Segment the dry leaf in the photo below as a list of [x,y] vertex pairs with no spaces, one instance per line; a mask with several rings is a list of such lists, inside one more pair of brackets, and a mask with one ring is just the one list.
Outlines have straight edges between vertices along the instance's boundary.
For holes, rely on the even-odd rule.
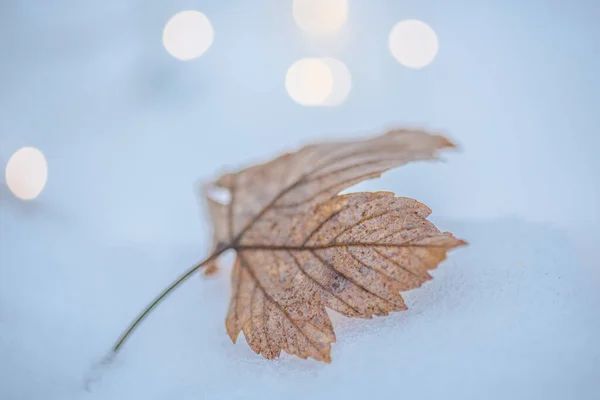
[[[278,357],[282,351],[301,357],[330,362],[330,347],[336,338],[326,307],[350,317],[369,318],[407,309],[399,292],[419,287],[431,278],[428,272],[446,258],[447,251],[467,243],[447,233],[442,233],[427,219],[430,209],[415,200],[384,192],[337,195],[340,191],[364,180],[378,177],[384,171],[413,161],[437,159],[438,151],[455,146],[446,138],[417,130],[396,130],[372,139],[307,146],[294,153],[289,153],[267,163],[224,175],[205,189],[205,198],[213,226],[212,254],[206,260],[191,268],[160,294],[137,318],[121,336],[113,348],[115,353],[148,313],[173,290],[202,266],[208,275],[217,272],[217,258],[226,250],[233,249],[237,254],[232,273],[232,296],[226,319],[226,329],[233,342],[243,332],[251,349],[269,359]],[[214,186],[229,191],[230,203],[222,204],[206,195]]]
[[[330,362],[330,345],[336,338],[325,307],[350,317],[368,318],[407,309],[399,292],[419,287],[432,277],[427,273],[445,259],[447,250],[466,244],[447,233],[442,233],[427,219],[429,208],[414,200],[385,192],[338,195],[340,191],[361,181],[377,177],[384,171],[412,161],[435,159],[439,150],[455,146],[445,138],[416,130],[396,130],[368,140],[312,145],[269,162],[220,177],[213,185],[231,191],[230,204],[221,204],[210,198],[206,199],[213,226],[214,249],[217,254],[227,249],[235,249],[237,256],[232,273],[232,296],[226,320],[227,331],[234,343],[242,330],[251,349],[269,359],[278,357],[282,350],[290,354]],[[214,257],[208,265],[212,274],[215,270]]]

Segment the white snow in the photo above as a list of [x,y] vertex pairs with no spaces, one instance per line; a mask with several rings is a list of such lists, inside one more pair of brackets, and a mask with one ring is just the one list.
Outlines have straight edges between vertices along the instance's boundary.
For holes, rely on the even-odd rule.
[[[405,294],[410,310],[387,317],[364,321],[333,316],[339,341],[333,346],[331,365],[285,356],[270,362],[253,353],[242,339],[234,346],[225,333],[224,320],[230,289],[226,270],[214,278],[192,278],[151,315],[108,366],[98,368],[98,363],[133,315],[184,267],[195,261],[193,248],[152,249],[147,246],[74,248],[70,244],[78,240],[65,231],[57,231],[37,255],[23,255],[22,263],[33,267],[11,273],[11,286],[27,288],[25,293],[12,292],[10,309],[3,301],[1,348],[3,385],[0,390],[3,399],[128,399],[236,399],[303,398],[324,399],[341,396],[349,398],[379,398],[400,396],[424,398],[557,399],[566,398],[593,399],[600,389],[597,375],[600,364],[600,318],[600,289],[577,259],[564,232],[509,219],[483,222],[436,221],[443,228],[471,241],[468,247],[455,251],[434,273],[434,279],[421,288]],[[91,377],[89,392],[84,390],[84,379]],[[46,259],[46,263],[28,263],[31,258]],[[94,269],[83,268],[92,262]]]
[[[536,0],[492,2],[454,1],[350,1],[348,24],[339,35],[325,40],[305,38],[293,22],[290,2],[276,0],[227,2],[178,0],[32,1],[0,1],[0,166],[20,147],[33,146],[43,151],[48,163],[48,184],[33,202],[18,201],[0,181],[0,400],[325,399],[600,399],[600,269],[596,242],[600,225],[599,148],[600,105],[597,6],[589,2],[551,2],[541,7]],[[334,317],[337,334],[330,365],[285,356],[271,363],[254,354],[242,339],[234,346],[225,333],[224,320],[230,291],[228,269],[211,278],[194,277],[175,292],[144,322],[111,363],[102,364],[112,343],[141,308],[183,271],[206,256],[209,229],[198,207],[196,184],[225,169],[265,159],[308,142],[376,133],[386,127],[406,124],[444,130],[461,145],[462,153],[447,155],[447,163],[415,163],[358,186],[355,190],[387,190],[422,201],[432,208],[435,223],[471,243],[455,251],[424,287],[406,294],[409,311],[367,321]],[[319,109],[299,107],[285,92],[285,71],[297,58],[329,56],[343,60],[352,74],[353,89],[343,106]],[[163,25],[178,11],[197,8],[208,16],[216,32],[212,48],[195,61],[183,63],[171,57],[160,44]],[[387,34],[398,20],[417,17],[435,28],[441,45],[434,63],[419,72],[404,69],[387,53]]]

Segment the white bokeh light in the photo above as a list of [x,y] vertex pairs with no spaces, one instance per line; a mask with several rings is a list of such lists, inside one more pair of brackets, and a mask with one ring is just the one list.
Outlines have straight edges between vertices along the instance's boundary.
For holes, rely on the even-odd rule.
[[350,72],[344,63],[337,59],[328,57],[320,59],[328,65],[332,73],[333,79],[333,87],[330,95],[321,104],[325,106],[336,106],[343,103],[349,95],[352,85]]
[[183,11],[174,15],[167,23],[163,31],[163,45],[170,54],[176,58],[182,60],[190,60],[200,56],[212,45],[214,34],[212,26],[208,18],[202,13],[198,11]]
[[347,0],[294,0],[293,5],[293,16],[298,26],[303,30],[312,34],[330,34],[340,29],[343,25],[347,18],[348,12],[348,7]]
[[438,39],[434,30],[424,22],[416,20],[406,20],[396,24],[390,33],[389,38],[389,50],[399,63],[407,67],[417,69],[422,68],[430,64],[435,57],[438,51]]
[[7,164],[5,173],[6,183],[13,194],[18,198],[24,200],[31,200],[37,197],[45,187],[47,179],[47,165],[45,157],[41,151],[32,147],[25,147],[20,149],[11,156]]
[[319,59],[313,58],[305,58],[296,62],[288,69],[285,81],[286,88],[288,93],[293,100],[302,105],[309,106],[314,106],[321,105],[328,97],[332,92],[334,84],[333,74],[328,64]]

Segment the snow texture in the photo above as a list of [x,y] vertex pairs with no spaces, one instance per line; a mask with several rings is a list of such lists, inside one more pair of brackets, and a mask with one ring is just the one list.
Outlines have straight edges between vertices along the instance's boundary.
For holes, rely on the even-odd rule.
[[[213,278],[195,277],[179,289],[145,322],[113,361],[105,366],[97,364],[128,321],[181,267],[193,262],[194,249],[171,249],[158,258],[154,249],[139,247],[95,249],[71,248],[72,237],[63,232],[51,236],[42,251],[48,261],[29,270],[13,271],[12,284],[27,280],[30,293],[38,293],[33,297],[24,292],[9,314],[3,306],[0,399],[279,399],[383,398],[388,397],[472,399],[596,399],[599,392],[600,349],[597,339],[600,335],[600,289],[578,262],[563,232],[514,220],[472,222],[436,221],[442,229],[450,230],[470,241],[470,246],[455,251],[434,273],[434,280],[406,295],[408,311],[366,321],[333,316],[338,336],[329,365],[284,355],[278,360],[268,361],[253,353],[241,338],[234,346],[225,333],[224,319],[230,291],[228,269]],[[61,265],[59,253],[83,263],[89,260],[105,267],[92,274]],[[162,274],[165,280],[144,278],[145,274],[156,275],[166,265],[175,266]],[[86,391],[84,379],[92,378]],[[132,302],[131,290],[137,294]]]
[[[327,38],[308,37],[292,22],[291,1],[155,0],[0,0],[0,166],[22,146],[36,146],[47,156],[48,184],[36,201],[20,202],[0,183],[0,400],[365,399],[600,399],[600,274],[597,238],[600,225],[600,134],[600,74],[600,2],[517,0],[497,2],[418,0],[349,1],[349,21],[339,33]],[[284,356],[273,363],[261,359],[241,340],[234,346],[225,333],[224,320],[230,292],[228,270],[206,280],[196,275],[174,293],[144,322],[113,361],[105,362],[109,347],[140,309],[183,271],[206,256],[210,229],[199,215],[196,184],[227,168],[265,160],[309,142],[364,136],[399,124],[443,130],[463,148],[461,154],[447,154],[448,163],[415,163],[358,186],[355,190],[387,190],[428,204],[438,225],[471,243],[453,252],[425,286],[406,295],[409,311],[367,321],[334,317],[337,334],[331,366]],[[315,108],[297,106],[285,92],[285,72],[295,60],[317,56],[334,56],[348,65],[354,86],[341,107]],[[213,46],[199,59],[184,63],[169,56],[160,43],[163,25],[178,11],[197,8],[209,17],[216,33]],[[398,20],[419,18],[437,30],[441,51],[429,67],[416,71],[401,67],[387,51],[387,36]]]

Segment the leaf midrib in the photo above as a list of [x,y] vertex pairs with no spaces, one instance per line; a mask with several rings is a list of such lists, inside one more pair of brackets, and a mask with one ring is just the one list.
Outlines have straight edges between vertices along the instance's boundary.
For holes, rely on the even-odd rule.
[[335,243],[320,245],[289,246],[285,245],[238,245],[232,248],[237,251],[246,251],[251,250],[262,251],[266,250],[275,251],[309,251],[326,249],[340,247],[375,247],[392,248],[396,247],[407,248],[448,248],[454,246],[429,244],[417,244],[405,243],[395,244],[381,243],[359,242],[345,242],[341,243]]

